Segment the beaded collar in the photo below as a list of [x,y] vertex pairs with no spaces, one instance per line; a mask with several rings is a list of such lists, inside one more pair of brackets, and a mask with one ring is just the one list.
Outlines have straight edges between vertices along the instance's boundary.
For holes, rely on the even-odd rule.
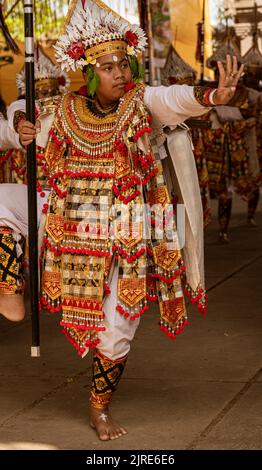
[[86,101],[86,106],[89,111],[94,115],[98,117],[103,118],[111,114],[116,113],[117,109],[119,105],[119,101],[109,108],[106,109],[102,108],[96,99],[88,98],[87,96]]
[[101,151],[101,144],[103,147],[103,151],[108,152],[112,151],[116,141],[121,140],[124,130],[130,127],[143,102],[144,85],[138,85],[123,96],[116,105],[117,109],[113,109],[106,113],[99,110],[94,100],[88,100],[84,97],[77,94],[71,93],[66,94],[62,97],[60,105],[58,109],[56,127],[58,131],[60,130],[62,136],[69,138],[80,151],[92,155],[97,155],[97,152]]

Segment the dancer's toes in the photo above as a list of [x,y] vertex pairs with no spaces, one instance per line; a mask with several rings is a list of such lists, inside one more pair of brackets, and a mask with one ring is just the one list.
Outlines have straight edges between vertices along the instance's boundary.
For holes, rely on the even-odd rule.
[[100,440],[104,441],[117,439],[127,434],[127,430],[124,427],[120,426],[114,421],[109,413],[108,409],[98,409],[91,407],[91,420],[90,425],[95,429]]

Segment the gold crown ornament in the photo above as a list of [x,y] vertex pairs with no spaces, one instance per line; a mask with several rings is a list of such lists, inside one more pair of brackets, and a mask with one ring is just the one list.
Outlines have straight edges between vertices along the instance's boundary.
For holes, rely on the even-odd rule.
[[73,70],[82,69],[89,64],[95,65],[98,58],[111,53],[115,53],[120,51],[130,56],[140,56],[147,44],[145,33],[139,26],[131,24],[111,9],[100,0],[73,0],[70,5],[69,9],[65,22],[63,33],[59,38],[54,48],[56,53],[56,59],[61,65],[62,70]]

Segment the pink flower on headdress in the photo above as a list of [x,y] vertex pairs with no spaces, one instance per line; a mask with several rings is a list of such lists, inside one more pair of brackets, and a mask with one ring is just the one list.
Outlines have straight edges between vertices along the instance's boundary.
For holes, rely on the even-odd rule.
[[81,41],[77,41],[77,42],[72,43],[68,49],[67,52],[70,58],[77,60],[80,59],[83,54],[84,54],[85,50],[83,43]]
[[138,45],[138,38],[137,34],[136,34],[130,30],[128,31],[127,31],[125,35],[125,39],[127,42],[129,46],[133,46],[134,47]]

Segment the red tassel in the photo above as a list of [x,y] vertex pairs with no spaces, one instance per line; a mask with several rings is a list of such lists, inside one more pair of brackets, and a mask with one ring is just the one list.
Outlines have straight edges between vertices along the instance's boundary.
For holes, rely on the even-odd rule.
[[106,296],[112,293],[111,292],[111,291],[107,283],[104,282],[104,293]]
[[130,315],[130,313],[124,309],[121,305],[118,305],[116,308],[117,311],[121,314],[127,318],[130,318],[131,321],[133,321],[141,315],[143,315],[148,309],[149,311],[149,307],[146,305],[139,310],[139,312],[133,315]]
[[41,305],[45,308],[47,309],[52,313],[56,313],[60,311],[61,311],[62,307],[63,306],[59,305],[56,307],[52,307],[48,302],[43,296],[41,296],[40,301]]
[[90,339],[86,341],[85,346],[84,348],[79,346],[79,344],[74,340],[73,339],[65,329],[62,329],[62,331],[70,342],[76,349],[79,355],[82,356],[83,353],[85,352],[86,348],[95,349],[98,345],[100,342],[100,340],[98,339],[94,340],[90,340]]
[[134,141],[136,141],[142,136],[146,133],[150,133],[152,132],[152,128],[148,127],[149,128],[146,128],[139,130],[133,138]]
[[148,301],[156,302],[158,301],[158,297],[156,296],[157,295],[153,296],[149,294],[148,293],[146,297]]

